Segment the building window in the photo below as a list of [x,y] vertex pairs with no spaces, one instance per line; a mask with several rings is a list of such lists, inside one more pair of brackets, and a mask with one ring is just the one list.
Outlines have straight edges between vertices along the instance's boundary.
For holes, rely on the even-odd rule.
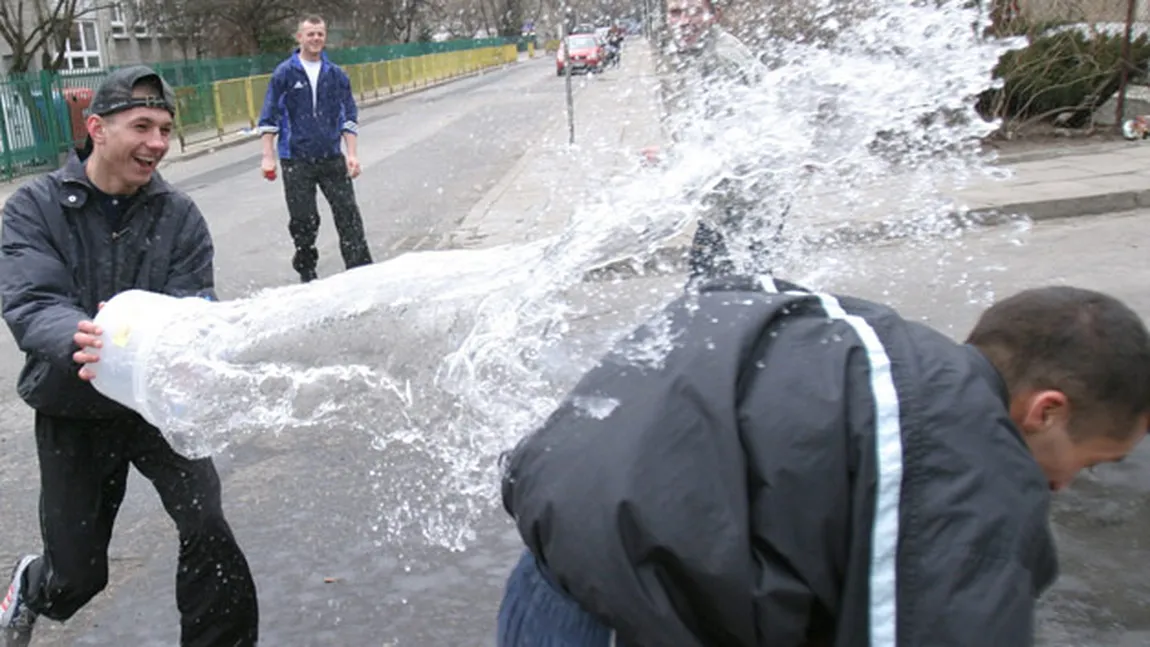
[[111,15],[110,20],[110,24],[113,37],[122,37],[126,35],[126,22],[123,9],[123,3],[117,2],[110,6]]
[[65,45],[65,58],[67,69],[86,69],[101,68],[102,64],[96,22],[86,20],[73,22],[71,33]]
[[[127,37],[129,23],[137,37],[148,37],[150,32],[146,23],[140,18],[141,13],[139,0],[127,0],[112,4],[110,8],[111,12],[110,24],[113,37],[120,38]],[[126,12],[124,7],[130,3],[131,12]]]

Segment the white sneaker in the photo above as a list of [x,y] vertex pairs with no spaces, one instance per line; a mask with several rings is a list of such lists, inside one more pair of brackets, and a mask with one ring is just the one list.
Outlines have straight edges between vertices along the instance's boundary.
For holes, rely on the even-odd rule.
[[28,555],[19,560],[13,570],[11,582],[4,597],[0,602],[0,647],[26,647],[31,641],[32,631],[37,615],[22,601],[23,577],[29,565],[40,557],[36,555]]

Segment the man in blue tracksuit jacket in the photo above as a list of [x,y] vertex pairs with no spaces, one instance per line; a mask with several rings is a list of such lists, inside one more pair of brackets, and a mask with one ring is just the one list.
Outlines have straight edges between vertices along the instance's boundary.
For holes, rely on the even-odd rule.
[[[316,199],[316,186],[322,190],[331,207],[340,242],[340,250],[347,269],[373,263],[361,216],[356,203],[352,181],[361,171],[357,155],[357,109],[347,74],[325,57],[326,29],[323,18],[309,15],[301,21],[296,36],[299,48],[275,69],[268,88],[259,122],[264,148],[262,170],[269,179],[275,179],[276,153],[275,138],[279,135],[278,156],[282,162],[284,187],[290,220],[289,230],[296,248],[292,265],[305,283],[317,278],[318,254],[316,240],[320,222]],[[341,137],[347,146],[346,158],[341,151]]]

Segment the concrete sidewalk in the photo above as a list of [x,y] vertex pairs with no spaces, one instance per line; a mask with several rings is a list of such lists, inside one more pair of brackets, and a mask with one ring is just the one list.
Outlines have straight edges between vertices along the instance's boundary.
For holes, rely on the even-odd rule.
[[[554,106],[556,115],[551,129],[543,135],[538,152],[524,157],[467,215],[451,242],[455,247],[481,247],[524,243],[561,232],[583,196],[591,195],[600,183],[636,165],[639,151],[647,146],[666,144],[658,125],[653,57],[647,44],[639,40],[626,46],[622,65],[595,77],[575,78],[575,145],[567,145],[569,132],[563,104]],[[1150,142],[1113,141],[1078,145],[1055,145],[1016,153],[1000,152],[996,164],[1008,170],[1010,178],[979,180],[963,189],[942,188],[942,193],[969,210],[968,221],[989,224],[1022,215],[1038,220],[1125,211],[1150,205]],[[801,197],[795,213],[828,215],[805,229],[808,237],[831,239],[837,244],[885,238],[896,234],[904,223],[892,222],[883,204],[900,198],[897,178],[877,190],[866,209],[852,208],[849,222],[834,217],[848,211],[837,207],[842,197],[814,192]],[[680,261],[693,232],[686,231],[663,246],[655,263]]]
[[[470,210],[448,243],[453,247],[485,247],[529,242],[561,231],[579,203],[603,184],[637,165],[642,148],[665,145],[659,121],[657,98],[657,79],[651,54],[647,44],[640,41],[625,47],[620,66],[596,75],[579,75],[572,78],[574,111],[573,130],[564,103],[556,103],[550,128],[541,133],[538,149],[527,154]],[[565,78],[554,78],[557,85],[566,83]]]
[[[566,106],[558,101],[553,107],[551,126],[541,133],[538,148],[528,153],[471,209],[448,243],[453,247],[481,247],[524,243],[554,234],[562,230],[578,204],[600,186],[638,163],[640,151],[645,147],[664,145],[657,105],[657,83],[649,50],[644,42],[625,48],[622,65],[597,75],[579,75],[572,78],[574,100],[573,123],[569,122]],[[554,78],[556,85],[566,84],[566,78]]]

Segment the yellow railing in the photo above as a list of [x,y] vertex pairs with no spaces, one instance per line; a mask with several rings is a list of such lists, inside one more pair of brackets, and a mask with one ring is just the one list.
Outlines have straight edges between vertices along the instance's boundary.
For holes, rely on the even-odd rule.
[[[502,46],[433,54],[378,62],[349,65],[342,67],[350,78],[353,94],[361,101],[432,84],[460,76],[471,74],[483,69],[500,66],[519,59],[515,44]],[[271,75],[261,75],[215,82],[211,86],[217,134],[223,135],[228,127],[246,123],[251,128],[256,127]],[[179,127],[195,125],[178,123]]]

